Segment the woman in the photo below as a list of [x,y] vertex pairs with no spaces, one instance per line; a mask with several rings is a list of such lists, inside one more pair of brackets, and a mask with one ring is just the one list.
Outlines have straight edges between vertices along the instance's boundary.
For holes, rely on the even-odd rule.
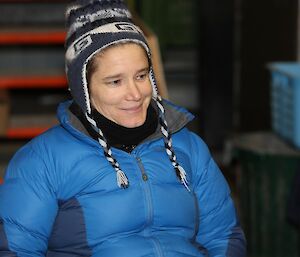
[[189,112],[162,99],[157,93],[148,45],[140,29],[132,23],[130,14],[121,0],[95,0],[91,1],[78,1],[67,10],[69,30],[66,45],[66,69],[73,101],[62,103],[57,110],[60,124],[34,139],[17,152],[8,166],[4,183],[0,189],[0,256],[53,256],[58,257],[81,256],[106,257],[130,257],[155,256],[174,257],[229,256],[234,257],[245,256],[245,240],[237,219],[234,207],[227,184],[203,141],[184,126],[194,117]]

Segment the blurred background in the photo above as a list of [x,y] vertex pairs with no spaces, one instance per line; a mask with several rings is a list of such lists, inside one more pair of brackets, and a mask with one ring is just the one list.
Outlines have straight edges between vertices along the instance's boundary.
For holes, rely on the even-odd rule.
[[[196,115],[196,119],[190,124],[190,128],[197,133],[205,140],[231,187],[233,195],[248,242],[248,253],[250,257],[300,257],[300,184],[297,180],[300,169],[300,68],[298,62],[300,58],[300,0],[294,0],[154,0],[127,0],[128,4],[133,13],[136,21],[144,31],[154,54],[154,63],[161,94],[172,101],[187,108]],[[58,103],[70,98],[64,73],[64,10],[69,1],[65,0],[0,0],[0,178],[4,176],[6,165],[16,150],[31,139],[57,123],[55,114]]]

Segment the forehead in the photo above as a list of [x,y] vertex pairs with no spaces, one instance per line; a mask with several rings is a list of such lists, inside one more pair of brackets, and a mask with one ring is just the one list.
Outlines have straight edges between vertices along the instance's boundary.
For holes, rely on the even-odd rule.
[[149,60],[149,58],[146,49],[141,45],[137,43],[129,42],[131,43],[125,42],[127,43],[122,43],[114,44],[104,49],[98,53],[92,58],[95,59],[104,59],[113,58],[117,59],[120,55],[121,54],[131,56],[137,56],[144,57]]

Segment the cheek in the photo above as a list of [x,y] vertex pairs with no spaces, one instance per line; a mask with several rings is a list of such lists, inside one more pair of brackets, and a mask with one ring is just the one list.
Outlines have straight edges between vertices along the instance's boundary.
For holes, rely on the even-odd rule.
[[119,98],[117,94],[110,92],[106,92],[106,90],[98,90],[94,91],[91,91],[91,102],[93,106],[97,108],[98,107],[104,108],[107,106],[114,105],[118,103],[119,102]]
[[150,80],[143,88],[144,96],[147,97],[152,96],[153,90],[152,86],[150,82]]
[[110,103],[116,101],[118,101],[119,93],[118,91],[101,84],[91,88],[91,98],[100,103],[106,103],[104,104]]

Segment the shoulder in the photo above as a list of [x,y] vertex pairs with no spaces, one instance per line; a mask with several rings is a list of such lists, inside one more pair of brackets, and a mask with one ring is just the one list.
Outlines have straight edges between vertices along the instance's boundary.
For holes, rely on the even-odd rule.
[[187,128],[186,127],[175,133],[171,136],[174,142],[175,147],[183,149],[188,152],[188,156],[192,159],[193,159],[204,165],[207,165],[211,157],[210,151],[207,145],[201,137]]
[[187,173],[190,181],[192,183],[193,187],[197,185],[202,181],[202,182],[207,180],[207,176],[212,175],[212,165],[214,162],[211,155],[210,151],[207,145],[200,136],[192,132],[189,129],[185,128],[172,135],[173,144],[175,153],[179,163],[183,166]]
[[24,179],[32,179],[49,177],[53,177],[57,171],[62,172],[65,166],[72,165],[74,157],[74,153],[80,149],[78,146],[79,142],[62,127],[59,125],[50,129],[38,136],[34,138],[18,150],[10,161],[7,168],[5,179],[16,177],[20,177]]
[[[5,174],[5,183],[13,180],[18,181],[22,181],[22,183],[38,188],[42,187],[55,193],[58,198],[65,199],[74,194],[80,189],[81,182],[77,172],[84,172],[85,170],[84,166],[96,158],[101,150],[97,149],[95,150],[94,146],[83,141],[75,137],[60,126],[55,126],[29,142],[18,150],[10,161]],[[71,183],[68,181],[74,181]]]
[[80,151],[85,146],[92,146],[96,144],[92,139],[78,132],[77,133],[78,135],[75,134],[76,132],[72,133],[67,129],[61,125],[58,125],[51,128],[42,134],[36,137],[29,142],[24,148],[30,149],[38,155],[43,158],[57,158],[62,157],[65,159],[69,156],[73,155]]
[[7,168],[5,180],[12,178],[21,178],[26,180],[35,179],[38,177],[40,178],[47,174],[50,165],[49,158],[51,158],[49,154],[51,147],[57,146],[57,140],[55,135],[61,134],[59,126],[52,128],[40,135],[34,138],[20,148],[18,150],[10,161]]
[[211,154],[209,149],[207,145],[201,137],[197,134],[189,130],[186,126],[188,123],[194,119],[194,115],[186,109],[173,103],[169,101],[164,99],[163,104],[165,109],[167,122],[170,130],[172,134],[172,139],[175,151],[180,151],[184,153],[185,158],[189,160],[193,167],[197,167],[199,171],[199,169],[204,169],[208,166],[211,159]]
[[169,127],[169,128],[172,134],[173,133],[181,129],[194,119],[194,115],[186,109],[183,107],[176,105],[173,103],[169,101],[164,99],[163,101],[163,105],[165,110],[165,117]]

